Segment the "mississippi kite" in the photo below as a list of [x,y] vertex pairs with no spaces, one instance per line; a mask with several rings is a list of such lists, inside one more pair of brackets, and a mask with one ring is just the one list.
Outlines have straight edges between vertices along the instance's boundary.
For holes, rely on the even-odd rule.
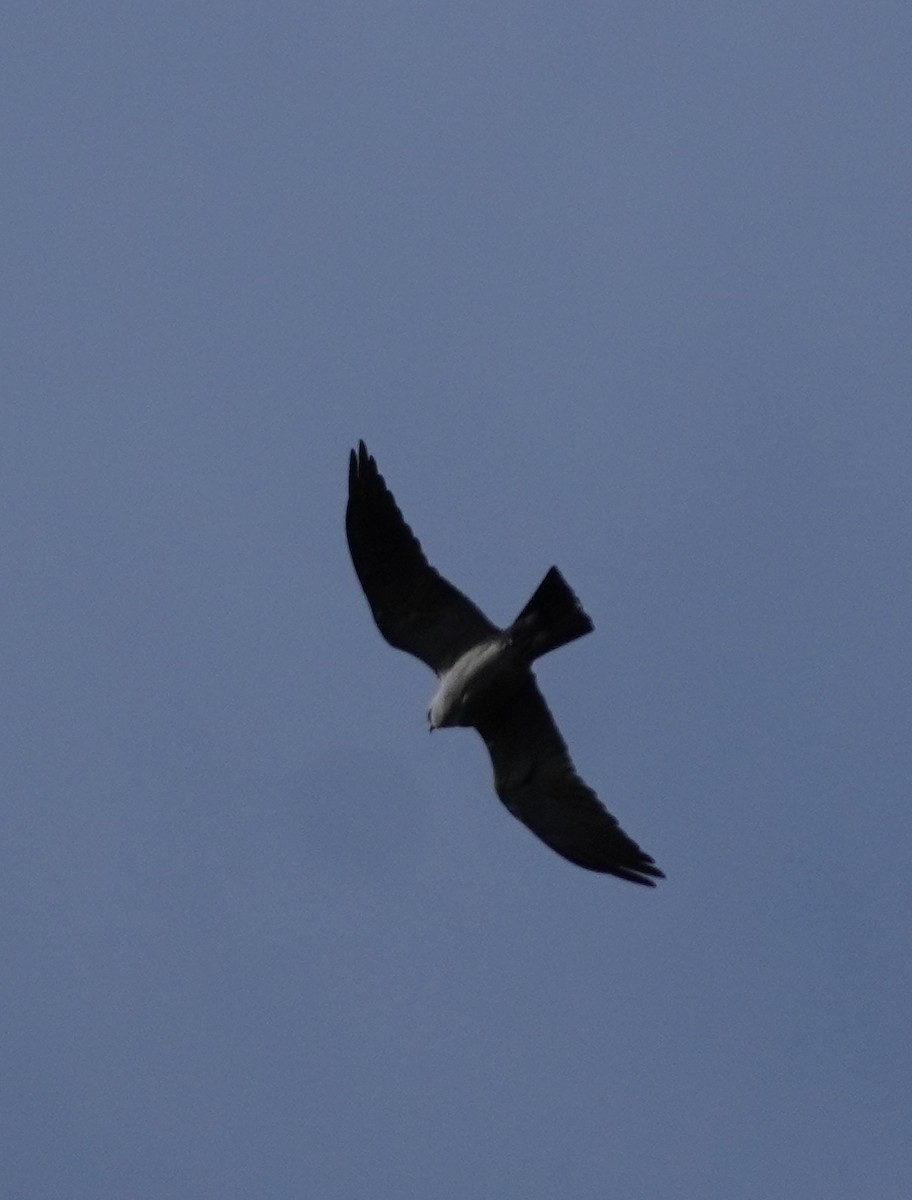
[[346,533],[354,567],[382,636],[393,646],[418,657],[436,673],[440,684],[427,713],[430,729],[451,726],[475,727],[486,744],[492,761],[495,791],[508,810],[553,850],[579,866],[651,887],[663,874],[602,805],[595,794],[577,775],[565,744],[535,680],[531,665],[535,659],[593,630],[593,623],[556,567],[551,568],[519,616],[507,629],[498,628],[465,596],[430,566],[363,441],[350,455]]

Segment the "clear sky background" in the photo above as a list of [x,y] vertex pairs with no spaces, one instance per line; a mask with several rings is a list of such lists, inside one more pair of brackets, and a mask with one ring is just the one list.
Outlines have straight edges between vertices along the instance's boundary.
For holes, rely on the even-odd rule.
[[[910,751],[912,9],[898,2],[606,3],[156,3],[14,3],[5,10],[0,69],[3,122],[0,687],[1,1194],[17,1200],[292,1200],[554,1200],[906,1200],[911,1180]],[[381,641],[355,579],[342,535],[347,452],[364,436],[432,560],[499,622],[511,620],[552,562],[564,572],[596,623],[596,633],[542,662],[538,675],[582,773],[669,876],[654,892],[578,870],[540,846],[496,801],[484,748],[474,732],[426,733],[431,674]]]

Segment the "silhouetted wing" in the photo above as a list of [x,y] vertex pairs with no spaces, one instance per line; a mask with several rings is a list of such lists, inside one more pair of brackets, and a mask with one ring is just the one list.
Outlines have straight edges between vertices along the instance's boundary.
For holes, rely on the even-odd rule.
[[415,655],[438,673],[448,667],[468,649],[499,632],[483,613],[466,597],[429,565],[418,541],[409,528],[362,440],[357,451],[350,452],[349,496],[346,514],[346,532],[353,563],[381,634],[392,646]]
[[621,830],[615,818],[604,808],[593,791],[577,776],[565,744],[531,673],[512,698],[497,711],[486,713],[477,726],[491,754],[496,792],[509,811],[551,848],[578,866],[609,874],[634,882],[654,887],[653,878],[665,878],[649,856]]

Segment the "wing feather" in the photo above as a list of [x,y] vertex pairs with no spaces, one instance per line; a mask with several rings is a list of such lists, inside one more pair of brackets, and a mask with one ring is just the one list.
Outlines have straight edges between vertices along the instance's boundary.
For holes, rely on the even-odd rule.
[[354,567],[382,636],[393,646],[416,656],[438,673],[451,665],[468,649],[499,631],[468,598],[429,565],[418,541],[404,519],[372,456],[362,440],[357,450],[350,453],[349,496],[346,514],[346,533]]
[[577,865],[651,887],[654,879],[665,877],[652,858],[622,831],[616,819],[603,807],[595,792],[578,777],[566,746],[530,671],[510,701],[483,716],[476,725],[491,755],[497,794],[508,810],[553,850]]

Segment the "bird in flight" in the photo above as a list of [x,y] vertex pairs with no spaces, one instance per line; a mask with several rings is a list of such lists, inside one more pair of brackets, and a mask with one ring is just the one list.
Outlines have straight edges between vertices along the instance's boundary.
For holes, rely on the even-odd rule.
[[620,827],[595,794],[577,775],[562,737],[537,685],[531,665],[537,658],[594,630],[593,623],[556,567],[552,567],[515,621],[504,630],[494,625],[476,605],[431,567],[363,441],[350,454],[346,533],[354,567],[381,635],[394,647],[418,657],[438,675],[439,685],[427,712],[430,729],[452,726],[474,727],[485,742],[492,761],[495,791],[507,809],[547,845],[577,866],[648,886],[665,875]]

